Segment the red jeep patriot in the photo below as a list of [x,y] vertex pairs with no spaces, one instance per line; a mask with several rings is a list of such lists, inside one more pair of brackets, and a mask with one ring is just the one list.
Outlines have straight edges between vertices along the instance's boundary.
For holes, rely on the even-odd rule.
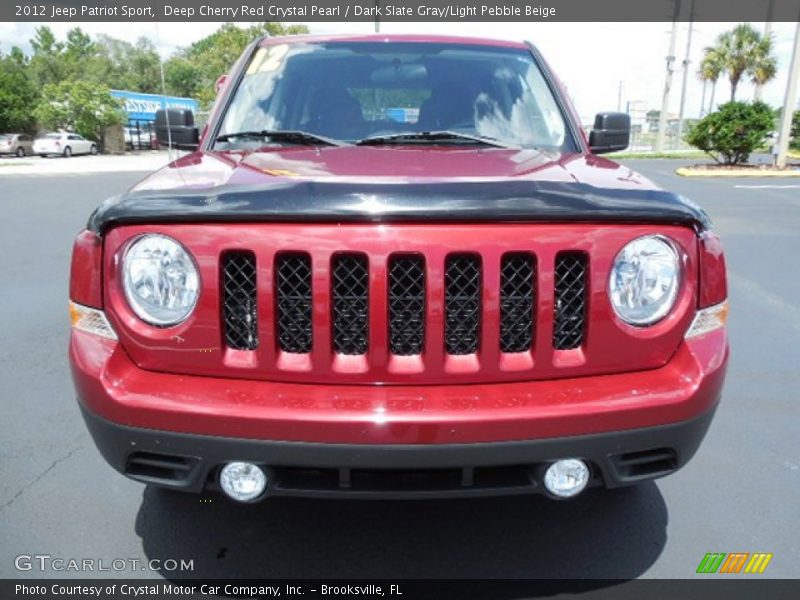
[[80,408],[102,456],[119,472],[144,483],[197,492],[216,488],[245,503],[269,496],[392,497],[466,496],[542,492],[556,498],[576,496],[589,486],[618,487],[673,473],[693,456],[707,429],[720,396],[727,362],[725,269],[722,249],[704,212],[680,196],[661,190],[632,170],[595,155],[627,147],[630,130],[628,115],[600,113],[587,139],[561,85],[532,45],[460,37],[376,36],[268,38],[253,43],[219,86],[218,98],[201,135],[190,113],[170,108],[157,114],[157,132],[162,143],[194,150],[96,209],[74,246],[70,290],[72,331],[69,352]]

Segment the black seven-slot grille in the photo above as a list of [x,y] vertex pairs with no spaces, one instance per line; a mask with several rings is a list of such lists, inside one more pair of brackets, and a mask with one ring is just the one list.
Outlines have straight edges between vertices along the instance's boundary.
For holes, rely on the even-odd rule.
[[414,355],[421,354],[424,346],[425,324],[425,271],[423,258],[418,256],[402,256],[392,258],[389,264],[389,339],[391,353],[398,355]]
[[481,268],[479,256],[466,254],[448,256],[445,269],[445,345],[447,353],[453,355],[464,355],[477,352],[479,339],[481,303]]
[[504,352],[521,352],[530,350],[532,345],[534,322],[533,312],[535,304],[535,269],[533,256],[525,253],[505,254],[502,260],[501,265],[500,298],[500,349]]
[[585,332],[586,306],[586,286],[587,264],[586,255],[578,252],[563,252],[556,255],[555,274],[555,288],[553,346],[556,350],[565,350],[578,348],[582,345]]
[[[447,355],[464,355],[478,352],[481,343],[498,343],[500,351],[507,353],[532,351],[535,332],[537,304],[537,260],[532,253],[503,254],[500,265],[499,292],[499,339],[494,342],[481,340],[483,268],[480,255],[463,253],[448,256],[445,263],[444,282],[444,345]],[[419,355],[425,351],[427,290],[425,257],[413,254],[400,254],[390,257],[387,266],[388,339],[390,352],[395,355]],[[330,301],[333,351],[340,354],[363,355],[369,351],[369,261],[363,253],[334,254],[330,267]],[[312,259],[307,253],[278,253],[274,266],[276,333],[278,349],[290,353],[311,353],[313,345]],[[227,346],[237,350],[255,350],[259,344],[257,297],[256,258],[250,251],[226,252],[222,258],[222,305],[224,337]],[[553,348],[557,350],[576,349],[584,343],[586,325],[588,266],[586,254],[579,252],[561,252],[556,256],[554,268]]]
[[276,263],[277,329],[278,343],[281,350],[294,353],[309,353],[312,348],[312,285],[311,260],[308,254],[292,253],[278,255]]
[[253,253],[245,251],[226,252],[222,258],[222,300],[225,342],[228,347],[239,350],[255,350],[258,346],[258,326],[256,293],[257,289],[256,270],[256,261]]
[[334,350],[340,354],[353,355],[365,354],[368,346],[368,288],[369,284],[368,263],[365,256],[356,254],[342,254],[334,257],[332,273],[333,342]]

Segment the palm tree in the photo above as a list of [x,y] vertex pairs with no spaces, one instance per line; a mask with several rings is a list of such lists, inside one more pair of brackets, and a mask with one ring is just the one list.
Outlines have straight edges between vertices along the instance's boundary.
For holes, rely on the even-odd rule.
[[777,72],[777,61],[775,57],[771,55],[771,38],[766,38],[761,42],[768,47],[759,53],[758,57],[749,71],[754,84],[759,85],[763,85],[774,78]]
[[717,82],[724,68],[722,58],[718,51],[712,47],[707,47],[704,51],[704,55],[698,70],[698,76],[703,82],[703,98],[702,103],[704,108],[706,86],[709,81],[711,84],[711,96],[708,109],[705,114],[712,112],[714,105],[714,101]]
[[738,85],[745,74],[749,75],[754,82],[763,84],[774,78],[777,68],[777,61],[772,52],[772,37],[763,35],[747,23],[736,26],[733,30],[719,34],[714,51],[719,54],[724,70],[727,74],[731,85],[731,101],[735,100]]

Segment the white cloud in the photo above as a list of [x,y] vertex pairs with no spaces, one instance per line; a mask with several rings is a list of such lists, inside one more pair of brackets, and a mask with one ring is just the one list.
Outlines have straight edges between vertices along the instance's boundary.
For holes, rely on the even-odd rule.
[[[567,87],[584,122],[589,122],[593,114],[602,110],[617,110],[620,80],[623,88],[622,101],[623,110],[628,101],[642,101],[647,109],[660,109],[665,73],[665,59],[668,49],[670,23],[560,23],[556,22],[472,23],[428,23],[381,23],[382,33],[444,33],[463,36],[489,36],[502,39],[529,40],[536,44]],[[220,25],[216,23],[47,23],[57,35],[64,36],[69,28],[79,26],[92,35],[103,33],[132,42],[142,35],[151,37],[163,57],[213,32]],[[687,97],[686,116],[696,118],[700,109],[702,86],[695,74],[703,48],[711,44],[719,33],[734,26],[730,23],[696,23],[694,29]],[[773,27],[779,64],[779,76],[765,88],[765,100],[776,107],[782,103],[795,27],[794,23],[775,23]],[[7,50],[15,44],[27,49],[37,23],[0,23],[0,50]],[[669,112],[678,113],[682,77],[681,64],[685,55],[688,23],[680,23]],[[373,23],[307,23],[312,33],[371,33],[374,29]],[[729,95],[728,82],[721,80],[717,87],[717,100],[724,101]],[[740,85],[740,98],[752,98],[753,86],[747,82]],[[763,29],[764,23],[753,23],[756,28]]]

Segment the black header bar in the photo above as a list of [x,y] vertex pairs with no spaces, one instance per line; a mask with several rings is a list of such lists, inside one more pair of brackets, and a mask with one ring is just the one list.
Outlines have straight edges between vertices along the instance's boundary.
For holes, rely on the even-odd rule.
[[662,600],[678,598],[685,600],[733,600],[757,598],[797,598],[800,591],[800,582],[796,580],[759,579],[732,576],[711,578],[700,576],[693,579],[673,580],[654,579],[627,581],[614,579],[592,580],[394,580],[261,580],[257,579],[229,580],[178,579],[171,581],[160,579],[32,579],[0,580],[0,596],[5,600],[32,598],[39,600],[84,600],[93,598],[103,600],[214,600],[220,598],[263,600],[278,598],[293,600],[311,600],[327,598],[369,600],[443,600],[448,599],[471,600],[520,600],[524,598],[557,597],[579,598],[583,600]]
[[126,22],[166,21],[171,22],[251,22],[256,21],[371,22],[377,19],[382,22],[493,22],[514,21],[543,22],[550,21],[573,22],[619,22],[672,21],[678,4],[678,21],[731,22],[757,21],[796,22],[800,17],[800,0],[774,0],[769,16],[769,3],[761,0],[634,0],[303,0],[3,0],[0,4],[0,21],[61,22],[111,21]]

